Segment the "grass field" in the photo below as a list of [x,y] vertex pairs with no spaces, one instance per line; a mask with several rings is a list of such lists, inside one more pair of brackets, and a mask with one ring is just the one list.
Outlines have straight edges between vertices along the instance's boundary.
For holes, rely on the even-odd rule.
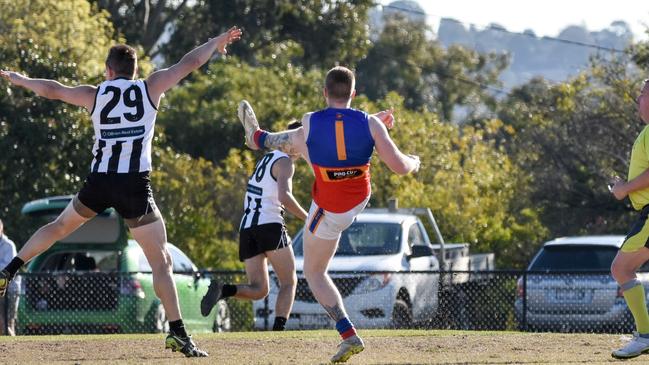
[[[283,333],[258,332],[196,335],[195,340],[210,353],[210,357],[202,359],[186,359],[178,354],[162,350],[164,337],[160,335],[73,335],[26,337],[0,337],[0,364],[233,364],[237,365],[256,364],[318,364],[327,363],[338,342],[337,334],[333,331],[291,331]],[[361,334],[366,341],[366,350],[350,360],[350,364],[581,364],[620,363],[610,357],[610,351],[624,342],[621,335],[527,333],[509,332],[361,330]],[[648,354],[624,363],[649,363]]]

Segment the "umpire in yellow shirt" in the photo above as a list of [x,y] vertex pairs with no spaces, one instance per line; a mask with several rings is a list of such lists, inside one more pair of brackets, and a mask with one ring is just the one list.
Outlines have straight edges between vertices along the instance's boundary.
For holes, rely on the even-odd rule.
[[[626,302],[634,318],[637,330],[630,342],[623,347],[612,352],[612,357],[620,359],[633,358],[645,353],[649,353],[649,315],[646,302],[645,290],[635,273],[649,258],[649,126],[645,126],[635,141],[632,149],[628,177],[628,182],[616,177],[611,191],[618,200],[622,200],[628,195],[634,208],[639,212],[638,218],[632,227],[614,260],[611,269],[611,274],[621,288]],[[640,94],[636,99],[640,117],[645,124],[649,124],[649,80],[645,80]]]

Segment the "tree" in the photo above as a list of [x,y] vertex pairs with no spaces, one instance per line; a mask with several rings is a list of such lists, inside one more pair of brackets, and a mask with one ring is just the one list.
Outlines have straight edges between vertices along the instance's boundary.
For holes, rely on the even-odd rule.
[[259,64],[258,52],[266,53],[277,56],[283,52],[282,45],[288,41],[295,42],[301,50],[293,55],[292,64],[303,66],[307,69],[314,66],[330,68],[336,64],[353,65],[364,55],[368,47],[367,21],[367,12],[374,2],[370,0],[339,1],[333,0],[314,0],[297,2],[285,0],[234,0],[225,2],[217,0],[200,0],[182,11],[170,41],[163,47],[163,52],[168,62],[173,62],[182,56],[183,52],[234,25],[240,26],[245,31],[244,40],[231,46],[231,52],[250,64]]
[[550,229],[553,236],[595,233],[626,232],[631,216],[630,207],[613,199],[606,186],[612,175],[626,176],[631,146],[643,125],[638,120],[633,99],[642,79],[630,69],[625,60],[615,61],[597,60],[588,71],[562,84],[551,85],[541,79],[536,79],[514,90],[501,104],[499,116],[508,127],[515,131],[506,137],[512,158],[519,167],[532,178],[529,192],[530,198],[540,210],[543,223]]
[[472,252],[495,252],[499,267],[523,267],[534,246],[530,244],[546,238],[547,232],[540,222],[537,209],[518,193],[529,182],[508,156],[503,146],[497,146],[492,135],[501,130],[501,122],[494,120],[481,127],[462,127],[452,124],[439,122],[438,116],[428,112],[414,112],[403,107],[403,100],[396,93],[391,93],[376,106],[369,103],[361,104],[362,108],[379,109],[388,105],[396,106],[397,112],[397,125],[390,135],[404,152],[418,154],[423,162],[418,174],[401,177],[394,174],[375,157],[372,162],[373,196],[370,203],[375,206],[386,206],[388,198],[395,197],[399,199],[399,205],[404,207],[421,206],[431,208],[447,242],[470,242]]
[[243,144],[242,129],[236,115],[237,106],[240,100],[247,99],[252,103],[262,127],[273,129],[282,129],[291,119],[299,119],[305,112],[324,107],[321,91],[321,84],[324,74],[317,70],[306,72],[299,68],[267,67],[252,67],[233,58],[223,62],[215,62],[210,65],[206,73],[197,73],[192,81],[185,83],[183,87],[170,91],[161,105],[161,111],[158,124],[164,128],[168,141],[176,150],[207,159],[217,164],[228,155],[231,148],[240,148]]
[[152,58],[158,54],[159,50],[156,46],[165,33],[169,31],[172,27],[179,14],[185,9],[189,1],[184,0],[89,0],[93,3],[97,4],[100,9],[104,9],[110,13],[110,18],[117,32],[124,36],[129,44],[141,46],[146,54]]
[[242,267],[238,260],[238,253],[237,235],[243,197],[248,176],[248,171],[254,168],[254,161],[250,153],[233,150],[219,167],[202,158],[194,159],[185,154],[178,153],[168,147],[156,148],[154,161],[159,168],[152,173],[152,186],[156,189],[155,193],[156,201],[164,217],[168,232],[169,241],[173,242],[191,257],[199,267],[209,267],[219,269],[238,269]]
[[457,45],[444,50],[437,42],[427,39],[425,26],[421,23],[411,22],[402,17],[395,16],[388,19],[379,39],[374,43],[366,58],[359,62],[357,90],[373,100],[383,98],[389,91],[395,91],[405,97],[405,107],[416,110],[423,108],[439,112],[443,121],[454,121],[454,114],[457,108],[464,107],[468,116],[463,119],[474,119],[487,110],[494,108],[495,100],[491,95],[489,87],[499,85],[498,76],[507,65],[506,55],[482,54]]
[[[20,209],[25,202],[48,195],[67,194],[78,189],[89,168],[91,153],[92,128],[86,111],[60,102],[43,99],[23,89],[5,85],[0,90],[0,172],[4,178],[0,182],[0,195],[3,201],[1,213],[9,232],[19,245],[34,231],[33,223],[20,215]],[[15,1],[0,0],[0,64],[5,68],[23,72],[33,77],[53,78],[65,83],[93,83],[99,81],[103,72],[106,52],[112,41],[113,28],[103,12],[99,12],[84,0],[57,1],[48,0]]]

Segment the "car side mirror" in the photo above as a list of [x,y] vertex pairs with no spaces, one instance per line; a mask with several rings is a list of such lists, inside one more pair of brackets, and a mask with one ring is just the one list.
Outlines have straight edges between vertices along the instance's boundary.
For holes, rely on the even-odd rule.
[[430,256],[434,256],[434,253],[433,248],[427,245],[416,245],[411,248],[412,252],[408,257],[407,255],[407,259]]
[[202,277],[202,273],[199,271],[194,271],[193,274],[194,281],[195,283]]

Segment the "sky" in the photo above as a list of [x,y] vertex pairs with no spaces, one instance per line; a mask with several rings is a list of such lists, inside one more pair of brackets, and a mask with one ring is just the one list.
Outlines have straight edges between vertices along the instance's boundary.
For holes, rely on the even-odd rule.
[[[556,37],[562,29],[569,25],[580,25],[591,31],[600,30],[608,27],[614,20],[623,20],[627,22],[634,33],[634,40],[645,40],[649,38],[645,31],[649,24],[649,0],[517,0],[416,0],[428,15],[428,20],[435,30],[441,17],[453,18],[465,24],[473,23],[480,28],[492,23],[498,23],[510,31],[521,32],[527,29],[532,29],[537,36],[549,36]],[[393,1],[383,0],[379,3],[386,5]]]

